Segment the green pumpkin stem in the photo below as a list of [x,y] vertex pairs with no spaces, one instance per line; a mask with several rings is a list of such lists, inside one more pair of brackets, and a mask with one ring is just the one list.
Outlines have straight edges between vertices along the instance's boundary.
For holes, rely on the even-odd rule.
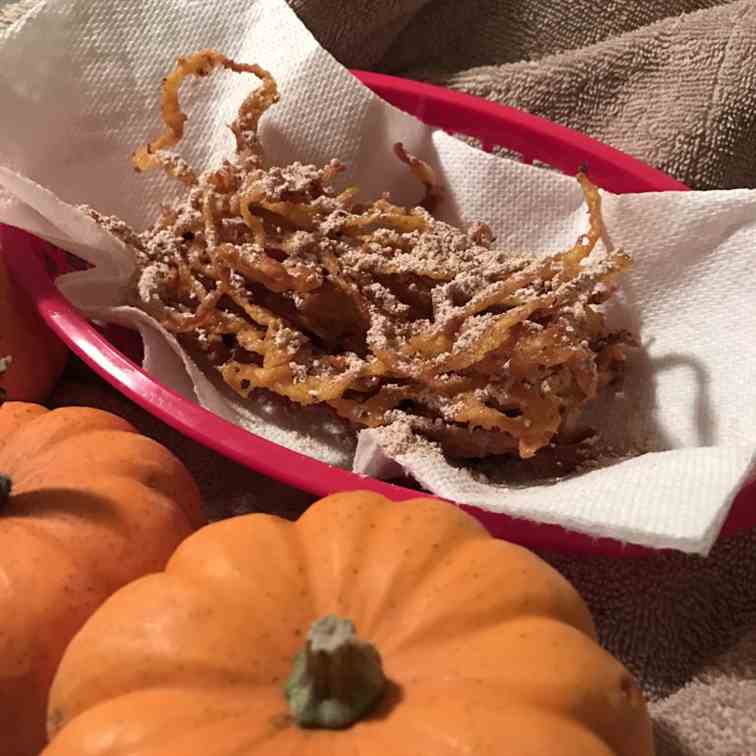
[[285,690],[290,713],[299,726],[309,728],[342,729],[350,726],[371,712],[382,697],[387,685],[380,655],[373,645],[357,638],[354,625],[351,621],[328,615],[314,622],[308,633],[304,648],[297,654]]

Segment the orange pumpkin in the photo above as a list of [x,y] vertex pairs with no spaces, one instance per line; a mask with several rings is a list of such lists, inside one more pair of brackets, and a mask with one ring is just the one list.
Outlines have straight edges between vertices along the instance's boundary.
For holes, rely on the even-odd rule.
[[8,399],[22,401],[41,401],[46,399],[63,370],[68,352],[66,348],[48,328],[35,309],[31,301],[10,280],[4,259],[0,252],[0,394],[5,393]]
[[4,756],[36,756],[44,746],[47,695],[56,668],[68,642],[105,597],[128,582],[147,573],[161,570],[174,549],[201,521],[199,495],[195,483],[183,465],[159,444],[137,433],[127,422],[109,413],[87,408],[66,408],[50,411],[38,405],[10,402],[0,406],[0,616],[0,753]]
[[397,504],[370,493],[333,495],[313,505],[296,523],[257,513],[212,524],[183,542],[162,573],[141,578],[110,597],[69,645],[51,690],[48,718],[50,744],[42,756],[282,756],[286,754],[428,756],[647,756],[653,752],[650,724],[642,694],[627,671],[597,644],[593,622],[581,598],[560,575],[528,550],[491,538],[476,521],[453,506],[426,499]]

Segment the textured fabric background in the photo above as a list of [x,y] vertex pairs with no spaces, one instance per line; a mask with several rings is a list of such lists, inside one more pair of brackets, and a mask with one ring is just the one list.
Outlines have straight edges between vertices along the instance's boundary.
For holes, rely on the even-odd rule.
[[[695,188],[756,187],[756,0],[650,0],[591,2],[587,0],[383,0],[290,0],[291,5],[324,45],[344,64],[432,81],[524,109],[586,132],[661,168]],[[623,561],[544,555],[577,586],[593,610],[604,643],[638,675],[652,700],[660,756],[756,756],[756,532],[723,540],[706,559],[669,554]],[[196,475],[213,517],[251,511],[269,511],[294,518],[311,502],[309,497],[241,468],[186,440],[129,403],[74,361],[53,399],[54,404],[85,404],[115,411],[175,451]],[[37,0],[10,3],[0,0],[0,27],[13,21]]]

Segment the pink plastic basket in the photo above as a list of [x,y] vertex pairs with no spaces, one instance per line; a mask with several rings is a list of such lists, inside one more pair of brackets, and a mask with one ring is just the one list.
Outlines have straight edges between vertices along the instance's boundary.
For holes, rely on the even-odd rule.
[[[18,229],[0,226],[0,239],[14,279],[34,298],[41,314],[51,327],[90,367],[131,400],[187,436],[252,469],[318,496],[345,490],[370,489],[398,501],[422,495],[415,490],[357,475],[325,464],[269,442],[223,420],[153,380],[138,367],[139,349],[133,334],[116,329],[100,330],[83,318],[59,293],[53,279],[72,267],[68,255]],[[616,193],[674,190],[683,191],[687,188],[672,178],[620,152],[573,131],[529,114],[472,97],[421,83],[359,71],[354,74],[381,97],[431,125],[478,138],[485,150],[499,146],[518,154],[524,162],[536,161],[573,175],[581,164],[589,166],[591,178],[604,188]],[[594,539],[562,528],[464,507],[484,523],[493,534],[530,547],[563,552],[620,555],[648,554],[647,549],[606,539]],[[722,533],[729,534],[756,525],[756,484],[740,491]]]

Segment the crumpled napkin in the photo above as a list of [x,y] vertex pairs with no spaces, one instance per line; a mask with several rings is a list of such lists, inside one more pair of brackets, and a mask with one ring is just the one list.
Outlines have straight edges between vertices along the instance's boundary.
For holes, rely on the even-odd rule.
[[[502,248],[544,254],[566,248],[585,229],[586,213],[574,179],[481,152],[396,110],[373,95],[323,50],[282,0],[194,3],[177,0],[136,0],[130,3],[47,0],[0,39],[0,222],[22,227],[93,263],[96,269],[60,278],[60,289],[86,314],[139,329],[145,343],[144,368],[160,381],[220,415],[274,441],[330,462],[376,476],[406,471],[434,493],[467,504],[629,542],[706,553],[714,541],[736,491],[754,466],[756,447],[756,252],[756,191],[603,196],[609,246],[622,246],[637,261],[609,315],[612,323],[636,332],[645,346],[633,357],[624,394],[595,408],[596,425],[618,451],[658,449],[557,481],[505,483],[450,464],[433,451],[406,453],[391,447],[382,431],[362,431],[356,448],[348,428],[319,409],[304,411],[267,398],[244,404],[197,369],[171,337],[146,315],[124,304],[133,263],[129,252],[74,206],[85,203],[141,228],[153,220],[157,207],[177,195],[177,186],[161,175],[135,175],[127,159],[134,148],[160,130],[157,98],[160,81],[178,55],[211,46],[240,61],[260,63],[276,76],[283,100],[264,117],[260,134],[271,162],[324,162],[335,157],[350,165],[345,181],[359,184],[366,198],[388,190],[398,203],[416,203],[421,191],[390,151],[396,140],[433,165],[449,190],[439,215],[452,223],[489,222]],[[196,169],[211,166],[233,149],[227,126],[255,79],[225,72],[185,87],[181,99],[191,118],[181,152]]]

